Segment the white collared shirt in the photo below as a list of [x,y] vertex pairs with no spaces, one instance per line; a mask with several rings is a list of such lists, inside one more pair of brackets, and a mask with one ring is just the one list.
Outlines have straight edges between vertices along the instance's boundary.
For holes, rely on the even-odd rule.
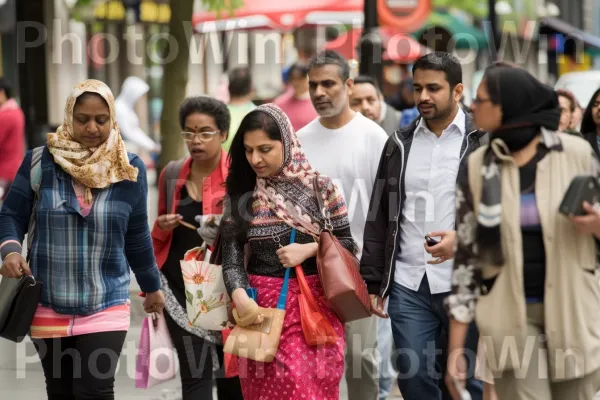
[[453,259],[437,265],[430,265],[426,262],[435,259],[424,250],[425,235],[430,232],[455,229],[455,200],[456,182],[460,161],[463,139],[466,133],[464,112],[459,108],[457,115],[451,124],[444,130],[439,138],[429,129],[422,117],[415,131],[408,157],[404,181],[406,196],[402,212],[400,228],[400,251],[396,258],[395,282],[416,291],[426,272],[432,295],[451,291],[451,279]]

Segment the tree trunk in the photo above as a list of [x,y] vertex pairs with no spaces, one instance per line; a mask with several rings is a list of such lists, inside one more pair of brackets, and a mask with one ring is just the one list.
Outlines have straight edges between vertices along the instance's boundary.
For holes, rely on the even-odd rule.
[[[176,49],[167,44],[165,54],[167,62],[164,67],[163,88],[163,106],[160,125],[162,149],[160,159],[160,168],[164,167],[169,161],[181,158],[184,154],[184,146],[183,141],[179,133],[181,130],[178,119],[178,112],[179,106],[185,98],[188,79],[189,53],[189,45],[192,33],[191,24],[194,0],[179,0],[170,2],[171,10],[171,19],[169,25],[169,33],[172,40],[178,44]],[[170,57],[174,57],[171,62]]]

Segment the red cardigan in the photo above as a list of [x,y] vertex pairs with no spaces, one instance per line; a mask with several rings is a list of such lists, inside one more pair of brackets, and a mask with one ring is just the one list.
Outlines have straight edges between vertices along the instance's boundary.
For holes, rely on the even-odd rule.
[[[220,163],[211,174],[204,181],[202,187],[202,201],[203,215],[216,214],[222,214],[222,204],[219,204],[226,194],[225,183],[228,173],[229,165],[227,152],[222,151]],[[159,190],[158,215],[171,214],[175,214],[180,200],[181,190],[185,184],[190,174],[192,160],[190,156],[184,163],[175,186],[172,203],[173,210],[166,210],[167,206],[164,177],[164,169],[159,178],[158,186]],[[156,220],[151,233],[155,256],[159,269],[161,269],[166,261],[168,256],[171,244],[173,233],[172,231],[163,231],[158,225],[158,220]]]

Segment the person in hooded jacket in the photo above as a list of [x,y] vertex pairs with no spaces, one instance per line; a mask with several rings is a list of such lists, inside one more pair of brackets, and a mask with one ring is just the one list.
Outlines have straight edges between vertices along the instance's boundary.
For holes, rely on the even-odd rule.
[[599,266],[600,213],[590,204],[583,203],[585,215],[568,217],[559,213],[559,207],[574,177],[583,174],[599,178],[599,164],[591,148],[582,138],[557,131],[561,117],[557,93],[521,68],[496,67],[485,72],[472,107],[476,125],[490,132],[490,144],[475,151],[459,174],[456,196],[457,244],[452,281],[452,292],[445,303],[450,317],[449,358],[446,382],[455,399],[462,399],[454,388],[464,386],[465,372],[464,342],[468,328],[475,320],[485,345],[486,363],[494,378],[499,399],[524,400],[560,399],[591,400],[600,388],[600,319],[592,317],[600,306]]
[[124,140],[129,147],[135,146],[136,153],[142,150],[152,153],[160,151],[160,146],[141,129],[139,119],[136,113],[135,108],[136,103],[149,91],[149,85],[141,79],[135,76],[129,76],[123,83],[120,94],[115,101],[116,120],[121,129],[121,133]]

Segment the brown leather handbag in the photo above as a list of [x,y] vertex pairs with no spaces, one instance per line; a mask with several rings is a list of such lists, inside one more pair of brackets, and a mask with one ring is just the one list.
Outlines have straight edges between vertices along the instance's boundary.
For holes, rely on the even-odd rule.
[[356,256],[342,246],[338,239],[332,234],[333,228],[329,216],[329,211],[324,207],[322,192],[318,186],[318,175],[313,182],[318,204],[325,221],[325,225],[320,234],[318,242],[317,265],[320,278],[324,291],[325,297],[342,322],[349,322],[371,316],[371,304],[366,284],[360,273],[360,264]]

